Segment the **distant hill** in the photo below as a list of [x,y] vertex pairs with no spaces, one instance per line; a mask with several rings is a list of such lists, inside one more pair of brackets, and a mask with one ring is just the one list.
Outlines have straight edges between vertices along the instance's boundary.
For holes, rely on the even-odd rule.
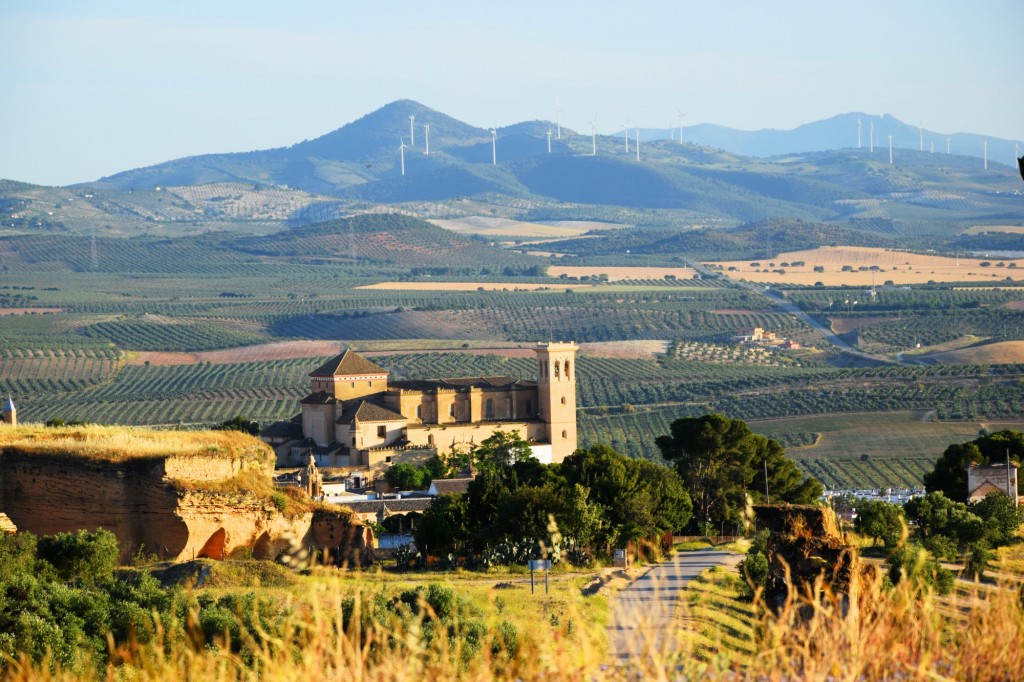
[[[598,136],[594,155],[591,137],[563,128],[560,141],[550,121],[528,121],[491,131],[471,126],[417,103],[401,99],[325,135],[277,149],[183,158],[66,188],[47,188],[0,180],[0,229],[12,231],[170,237],[224,230],[258,235],[395,206],[424,217],[444,218],[487,213],[538,220],[589,220],[684,229],[698,225],[730,226],[772,219],[791,219],[834,224],[844,229],[910,237],[949,238],[975,225],[1024,224],[1024,206],[1017,169],[996,161],[997,147],[990,141],[990,169],[971,156],[938,153],[917,151],[918,130],[889,117],[846,114],[788,131],[735,131],[719,127],[702,127],[707,145],[701,146],[698,127],[687,129],[686,144],[656,138],[656,131],[643,131],[639,161],[634,142],[627,154],[621,136]],[[879,140],[892,134],[897,148],[890,165],[887,147],[870,150],[866,141],[872,124]],[[971,235],[972,248],[1013,241],[1005,237]],[[951,136],[951,144],[972,145],[982,138]],[[856,121],[861,120],[862,148],[856,148]]]

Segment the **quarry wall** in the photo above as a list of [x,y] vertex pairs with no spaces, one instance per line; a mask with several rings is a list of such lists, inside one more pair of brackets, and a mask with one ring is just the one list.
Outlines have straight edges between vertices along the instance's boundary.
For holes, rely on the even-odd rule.
[[[121,544],[123,560],[141,550],[173,561],[201,557],[222,559],[238,551],[250,551],[259,558],[271,558],[291,546],[327,550],[337,557],[367,544],[363,527],[353,523],[348,512],[322,509],[289,516],[282,514],[269,500],[243,492],[221,492],[197,488],[194,481],[213,481],[229,479],[245,467],[238,459],[196,456],[136,459],[113,462],[59,455],[25,454],[10,451],[0,452],[0,511],[5,511],[19,529],[39,535],[105,528],[115,534]],[[191,480],[188,487],[175,484],[172,474]]]

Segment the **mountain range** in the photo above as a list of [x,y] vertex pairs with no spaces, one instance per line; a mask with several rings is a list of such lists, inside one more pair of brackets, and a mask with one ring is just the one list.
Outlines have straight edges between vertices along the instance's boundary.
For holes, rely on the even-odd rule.
[[[499,191],[514,183],[503,170],[512,162],[547,154],[547,134],[556,124],[545,121],[524,122],[497,129],[493,146],[490,130],[475,127],[410,100],[397,100],[330,133],[283,148],[188,157],[109,176],[87,186],[127,189],[237,181],[283,185],[312,192],[372,197],[381,193],[372,183],[402,175],[402,155],[406,161],[405,188],[391,189],[386,194],[424,194],[423,177],[440,173],[445,182],[470,185],[469,195],[488,188]],[[684,145],[672,145],[678,131],[666,129],[641,129],[641,142],[684,159],[715,150],[728,154],[765,158],[821,151],[858,148],[857,126],[861,126],[860,149],[887,155],[889,135],[900,155],[911,151],[983,157],[987,139],[989,161],[1013,168],[1014,142],[965,133],[945,135],[911,126],[889,116],[848,113],[788,130],[743,131],[710,124],[683,127]],[[562,128],[562,139],[552,139],[551,156],[583,156],[592,151],[592,136]],[[626,157],[622,130],[612,135],[597,135],[598,157]],[[488,169],[495,156],[502,163]],[[634,133],[630,133],[630,145],[635,151]]]
[[[497,214],[527,220],[590,220],[681,229],[711,225],[728,226],[769,219],[793,219],[836,223],[852,229],[908,234],[956,234],[972,225],[1024,223],[1020,176],[1010,164],[1011,143],[1000,151],[1006,163],[996,162],[998,146],[990,140],[988,169],[973,155],[930,152],[930,135],[890,117],[847,114],[786,131],[742,132],[714,126],[685,127],[682,143],[669,137],[671,131],[641,130],[639,160],[633,133],[628,148],[622,134],[591,137],[562,127],[562,140],[548,121],[526,121],[492,131],[467,124],[407,99],[391,103],[324,136],[276,149],[187,157],[64,188],[45,188],[0,179],[0,228],[84,232],[98,228],[106,235],[174,236],[213,229],[265,233],[371,211],[400,209],[424,217]],[[982,142],[982,137],[950,136],[952,149]],[[887,145],[872,149],[868,138],[872,129]],[[906,147],[909,141],[919,148],[922,134],[929,151]],[[861,121],[861,147],[857,148],[857,121]],[[890,161],[888,135],[895,147]]]

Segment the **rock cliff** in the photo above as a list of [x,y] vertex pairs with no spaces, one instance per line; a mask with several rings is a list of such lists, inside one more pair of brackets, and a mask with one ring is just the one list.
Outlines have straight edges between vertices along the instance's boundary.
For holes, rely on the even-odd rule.
[[[140,550],[166,559],[179,560],[207,557],[219,559],[244,550],[260,558],[270,558],[289,548],[317,549],[333,558],[355,559],[368,543],[369,534],[345,509],[313,508],[286,496],[275,496],[269,478],[275,456],[270,448],[256,439],[238,434],[225,446],[221,433],[213,432],[205,449],[183,447],[180,453],[162,432],[157,453],[140,446],[138,454],[114,451],[103,457],[104,432],[92,427],[78,431],[69,431],[49,448],[38,433],[26,428],[20,440],[14,436],[23,429],[6,429],[0,436],[0,510],[8,515],[19,530],[40,534],[103,528],[117,534],[125,559]],[[188,443],[203,442],[202,434],[190,433]],[[146,431],[132,429],[132,437],[145,439]]]

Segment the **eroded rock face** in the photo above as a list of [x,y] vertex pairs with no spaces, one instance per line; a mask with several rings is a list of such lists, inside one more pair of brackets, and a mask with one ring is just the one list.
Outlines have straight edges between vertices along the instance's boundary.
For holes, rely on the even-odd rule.
[[272,558],[291,546],[329,552],[329,559],[360,557],[370,541],[361,525],[353,522],[348,512],[323,510],[286,517],[267,500],[243,493],[223,493],[175,486],[168,473],[199,475],[192,480],[222,480],[237,474],[240,469],[236,462],[191,456],[186,463],[173,458],[128,460],[114,463],[87,459],[6,452],[0,455],[0,506],[20,530],[40,535],[104,528],[116,534],[122,548],[122,559],[128,559],[141,549],[164,559],[181,560],[205,557],[220,559],[240,550],[249,550],[259,558]]
[[768,528],[770,535],[767,543],[769,571],[764,597],[767,605],[777,611],[784,605],[790,593],[791,584],[798,592],[822,576],[825,584],[834,594],[845,594],[848,590],[854,551],[839,530],[834,512],[828,508],[806,505],[756,505],[754,509],[759,528]]

